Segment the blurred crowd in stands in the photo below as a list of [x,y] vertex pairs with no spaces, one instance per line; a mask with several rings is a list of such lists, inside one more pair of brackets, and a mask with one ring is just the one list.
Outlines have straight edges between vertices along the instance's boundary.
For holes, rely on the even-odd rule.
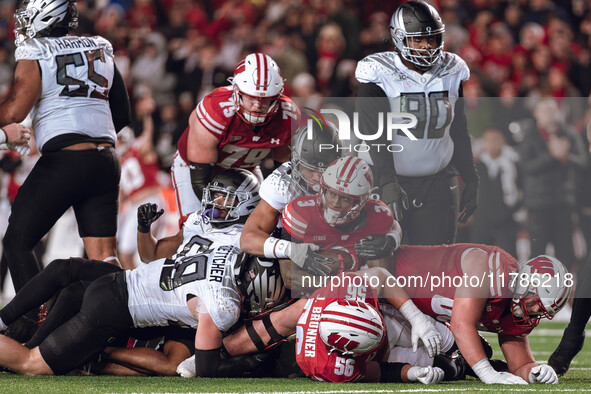
[[[561,235],[539,235],[538,243],[553,243],[555,250],[563,248],[554,236],[575,240],[573,250],[560,259],[568,265],[583,260],[591,240],[591,188],[589,184],[588,143],[585,136],[591,80],[591,2],[583,0],[433,0],[432,4],[439,10],[446,27],[445,49],[458,54],[470,65],[471,78],[464,86],[468,119],[482,178],[481,203],[471,225],[463,229],[459,240],[492,243],[496,242],[522,259],[529,254],[529,239],[536,229],[550,227]],[[259,51],[270,55],[278,64],[286,81],[286,95],[303,98],[306,106],[319,108],[324,97],[355,97],[358,85],[354,73],[357,61],[370,53],[391,50],[389,24],[392,12],[402,1],[347,0],[78,0],[80,35],[101,35],[111,41],[115,49],[117,66],[125,78],[135,110],[132,130],[136,137],[141,135],[147,107],[154,121],[153,144],[163,172],[162,187],[169,188],[167,175],[176,147],[176,142],[187,125],[189,115],[201,98],[215,88],[224,85],[238,63],[248,53]],[[18,4],[13,0],[1,0],[0,5],[0,98],[8,92],[14,66],[13,14]],[[541,212],[557,212],[557,221],[566,214],[573,218],[571,230],[562,223],[540,223]],[[1,195],[6,200],[17,181],[7,181],[11,166],[2,165]],[[34,153],[18,171],[25,171],[35,157]],[[537,165],[541,154],[548,156],[545,167]],[[0,213],[0,219],[7,220],[6,206]],[[549,111],[555,114],[551,119],[540,119]],[[555,98],[544,102],[540,97]]]

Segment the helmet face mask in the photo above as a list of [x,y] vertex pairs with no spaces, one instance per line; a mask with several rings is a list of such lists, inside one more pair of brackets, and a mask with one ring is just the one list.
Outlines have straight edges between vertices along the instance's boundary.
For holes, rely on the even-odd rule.
[[572,287],[565,284],[568,272],[561,262],[552,256],[540,255],[520,265],[518,275],[513,279],[511,284],[513,292],[511,307],[514,320],[517,325],[537,325],[542,318],[552,319],[562,308],[568,300]]
[[78,26],[78,14],[77,5],[75,0],[30,0],[19,10],[14,14],[15,22],[14,33],[16,38],[14,43],[18,46],[22,44],[25,40],[36,37],[44,37],[51,36],[57,29],[61,33],[56,36],[64,35]]
[[319,193],[321,176],[329,165],[340,157],[340,153],[341,143],[338,137],[336,126],[328,121],[325,126],[316,124],[310,120],[307,125],[300,128],[296,134],[295,141],[292,148],[292,177],[297,190],[297,195],[310,195]]
[[281,304],[284,300],[286,289],[281,276],[279,266],[277,260],[262,258],[254,256],[249,256],[247,260],[235,268],[238,285],[244,297],[243,307],[250,316],[255,316],[265,311],[273,308]]
[[[390,28],[393,41],[396,49],[402,58],[411,63],[419,70],[425,71],[433,67],[439,59],[443,51],[444,42],[443,37],[445,27],[437,11],[432,6],[421,0],[416,0],[404,3],[395,11],[391,19]],[[421,44],[416,43],[425,39],[429,44],[429,48],[420,48]]]
[[332,226],[348,223],[356,219],[361,212],[370,195],[373,188],[373,175],[369,166],[366,162],[359,158],[350,156],[346,156],[339,159],[332,163],[322,175],[320,191],[318,197],[318,204],[323,209],[324,215],[324,220]]
[[259,192],[259,182],[255,175],[248,171],[243,169],[227,169],[215,176],[212,180],[203,190],[202,203],[202,216],[208,220],[213,224],[231,224],[237,222],[244,222],[252,211],[260,199]]
[[231,80],[233,88],[233,98],[236,110],[238,114],[245,122],[254,126],[262,125],[270,121],[279,108],[279,100],[284,88],[284,82],[279,69],[275,62],[268,56],[261,53],[254,53],[248,55],[237,67]]

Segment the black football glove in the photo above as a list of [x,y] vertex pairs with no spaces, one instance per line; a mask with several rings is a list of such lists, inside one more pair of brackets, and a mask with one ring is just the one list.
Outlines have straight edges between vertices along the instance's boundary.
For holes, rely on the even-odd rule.
[[460,223],[466,223],[470,217],[474,212],[478,206],[479,194],[479,181],[472,181],[470,182],[466,182],[463,189],[459,208],[460,214],[459,219],[458,219]]
[[381,201],[388,205],[392,209],[394,216],[397,221],[401,221],[403,218],[403,210],[409,210],[409,204],[407,194],[397,182],[393,182],[384,185],[381,189],[381,193],[380,197]]
[[395,238],[389,234],[383,234],[379,235],[369,235],[359,241],[355,244],[355,250],[359,256],[369,260],[378,259],[390,255],[392,251],[396,249],[397,247]]
[[291,243],[290,256],[289,256],[292,262],[302,269],[315,275],[329,275],[333,271],[334,263],[335,263],[333,259],[323,256],[314,251],[319,249],[317,245],[302,243]]
[[147,203],[138,207],[137,212],[138,227],[138,231],[142,233],[149,233],[151,225],[165,212],[162,208],[159,212],[157,204]]

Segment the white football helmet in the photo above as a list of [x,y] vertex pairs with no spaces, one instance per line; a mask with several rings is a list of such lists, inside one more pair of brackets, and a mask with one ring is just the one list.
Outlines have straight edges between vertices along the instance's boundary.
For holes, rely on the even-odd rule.
[[339,299],[334,301],[324,308],[319,321],[318,332],[325,345],[332,351],[338,351],[344,354],[360,355],[374,351],[380,344],[384,336],[385,325],[382,316],[372,307],[363,301],[359,301],[343,299]]
[[[216,175],[204,189],[202,199],[202,216],[214,224],[230,224],[236,222],[244,223],[249,215],[254,209],[260,200],[259,189],[260,183],[257,177],[248,170],[236,168],[231,168],[223,171]],[[221,210],[225,211],[226,215],[222,218]]]
[[[272,58],[261,53],[253,53],[245,57],[237,67],[232,78],[230,80],[234,89],[233,97],[237,112],[244,121],[252,125],[261,125],[268,122],[278,109],[279,105],[278,101],[284,89],[284,81],[278,66]],[[254,111],[245,107],[244,97],[261,102],[262,107],[268,107],[261,112]]]
[[[324,172],[321,179],[321,184],[318,201],[319,206],[324,209],[324,218],[330,225],[337,225],[349,222],[357,218],[368,199],[373,189],[373,174],[368,164],[363,160],[357,157],[349,156],[345,156],[340,158],[332,163]],[[330,203],[331,195],[336,195],[340,198],[342,206],[345,200],[351,202],[347,206],[342,208],[336,207]]]
[[[428,70],[435,64],[442,54],[444,44],[443,37],[445,26],[442,21],[440,16],[434,7],[422,0],[413,0],[402,4],[396,10],[392,16],[390,24],[391,35],[397,52],[406,60],[412,63],[421,70]],[[419,37],[428,37],[433,36],[436,41],[436,47],[432,49],[414,49],[408,40]]]
[[31,0],[24,3],[22,8],[14,14],[15,22],[14,35],[15,33],[15,44],[18,46],[28,39],[35,37],[41,37],[50,36],[55,29],[63,28],[59,35],[66,35],[69,31],[77,28],[78,24],[78,13],[76,0]]
[[[540,255],[520,265],[517,278],[511,280],[511,287],[513,291],[512,306],[512,312],[516,323],[524,325],[536,325],[542,317],[551,319],[561,310],[569,298],[572,287],[565,284],[568,271],[560,261],[553,257],[545,255]],[[528,313],[528,306],[537,305],[540,312]]]

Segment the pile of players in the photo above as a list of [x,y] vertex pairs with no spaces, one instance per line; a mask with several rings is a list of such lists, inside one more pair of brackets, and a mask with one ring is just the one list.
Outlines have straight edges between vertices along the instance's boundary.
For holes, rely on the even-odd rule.
[[[138,251],[144,264],[130,271],[102,261],[78,259],[57,260],[33,277],[0,313],[0,330],[5,330],[23,314],[52,298],[53,305],[47,319],[24,345],[5,335],[0,335],[0,365],[19,373],[31,375],[65,374],[87,366],[91,372],[130,375],[179,375],[190,377],[263,376],[306,376],[321,381],[344,382],[368,381],[437,383],[472,375],[488,384],[558,383],[553,368],[535,363],[526,337],[544,317],[551,318],[564,306],[570,293],[569,276],[559,260],[542,255],[521,264],[498,247],[470,244],[427,246],[401,246],[402,230],[394,216],[400,201],[385,192],[387,204],[373,197],[375,176],[369,164],[359,157],[342,156],[335,125],[310,122],[299,129],[301,112],[283,93],[283,80],[275,63],[266,54],[249,54],[237,68],[231,86],[217,89],[199,103],[179,144],[172,172],[183,224],[177,235],[156,241],[149,228],[163,213],[155,203],[145,203],[137,209]],[[451,78],[457,83],[467,77],[462,59],[442,52],[443,28],[436,10],[420,1],[412,1],[393,15],[393,41],[410,72],[441,70],[440,78]],[[398,286],[393,277],[416,278],[426,284],[431,275],[482,279],[475,286],[472,281],[440,287]],[[357,72],[367,80],[369,71],[384,67],[399,67],[385,57],[373,56],[361,62]],[[506,363],[490,360],[492,352],[477,330],[496,332]],[[400,22],[414,15],[430,15],[435,28],[412,33],[413,24]],[[259,165],[269,154],[280,164],[263,182]],[[131,337],[137,343],[158,343],[161,352],[149,347],[128,347]],[[467,215],[476,207],[471,195],[462,208]],[[381,189],[400,196],[400,185]],[[309,286],[329,276],[326,286]],[[35,10],[30,10],[28,23],[35,19]],[[330,143],[334,150],[318,149]],[[545,274],[551,281],[538,280]]]

